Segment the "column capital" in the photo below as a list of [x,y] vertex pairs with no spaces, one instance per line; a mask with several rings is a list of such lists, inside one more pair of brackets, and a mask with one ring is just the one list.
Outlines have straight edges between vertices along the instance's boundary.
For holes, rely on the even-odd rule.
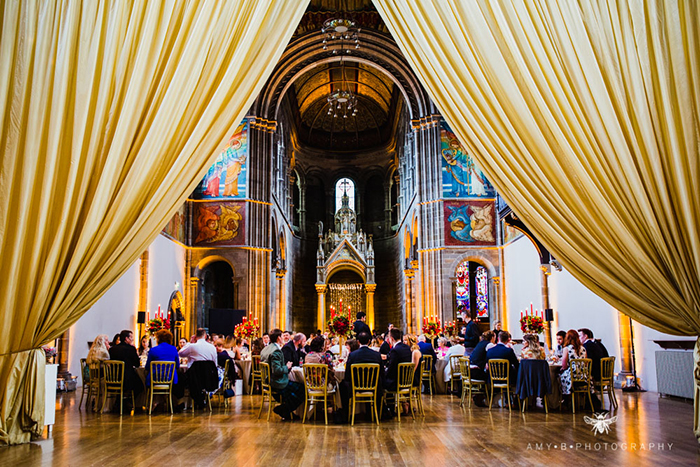
[[547,275],[551,275],[551,266],[548,262],[547,264],[542,264],[540,265],[540,269],[543,273]]
[[278,280],[280,280],[284,279],[285,276],[287,271],[286,269],[276,269],[276,276]]
[[365,284],[365,288],[367,293],[374,293],[376,289],[377,285],[378,284]]
[[501,278],[499,277],[493,277],[492,280],[495,285],[501,284],[500,283]]
[[319,295],[322,294],[324,294],[326,292],[327,286],[326,284],[320,284],[316,283],[315,286],[316,290]]
[[191,277],[190,280],[190,285],[192,286],[196,286],[200,280],[199,278],[195,277]]
[[415,270],[411,268],[406,268],[408,269],[404,269],[404,273],[406,277],[408,280],[412,280],[415,276]]

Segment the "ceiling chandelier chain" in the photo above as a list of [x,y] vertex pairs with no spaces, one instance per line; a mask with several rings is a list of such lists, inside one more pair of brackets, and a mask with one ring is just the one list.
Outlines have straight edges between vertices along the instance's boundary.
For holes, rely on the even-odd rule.
[[346,79],[344,64],[341,56],[341,76],[340,89],[331,92],[327,98],[328,106],[328,110],[327,114],[337,118],[342,115],[343,118],[354,117],[357,115],[357,97],[350,88],[350,85]]
[[340,18],[332,18],[325,21],[322,28],[323,40],[323,50],[328,50],[329,45],[336,43],[340,46],[332,48],[332,54],[337,55],[340,50],[340,59],[341,77],[340,88],[333,91],[331,81],[331,93],[327,96],[328,108],[328,116],[333,115],[333,118],[337,118],[341,115],[343,119],[357,116],[357,97],[350,87],[345,75],[345,69],[343,60],[343,56],[351,53],[350,43],[354,44],[354,49],[360,49],[359,34],[361,30],[355,21],[346,16],[346,13],[341,11]]

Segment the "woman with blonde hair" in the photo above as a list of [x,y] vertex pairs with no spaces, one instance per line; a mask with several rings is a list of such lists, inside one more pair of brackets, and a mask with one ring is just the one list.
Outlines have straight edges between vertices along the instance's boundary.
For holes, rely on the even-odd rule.
[[412,363],[414,364],[414,386],[418,386],[420,383],[420,367],[422,359],[422,353],[418,345],[417,336],[410,334],[404,334],[404,343],[411,348]]
[[85,362],[89,365],[95,365],[110,359],[109,350],[109,337],[104,334],[99,334],[94,340],[90,348]]
[[544,350],[540,345],[538,336],[534,334],[525,334],[523,337],[524,346],[521,352],[521,359],[536,359],[545,360],[545,354]]

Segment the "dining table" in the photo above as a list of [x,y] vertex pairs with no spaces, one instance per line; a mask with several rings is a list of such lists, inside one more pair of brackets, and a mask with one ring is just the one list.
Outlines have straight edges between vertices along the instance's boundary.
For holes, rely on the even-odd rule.
[[249,391],[251,380],[252,360],[248,359],[244,359],[240,360],[235,360],[235,363],[239,370],[238,373],[239,377],[242,381],[243,387],[243,394],[249,394]]

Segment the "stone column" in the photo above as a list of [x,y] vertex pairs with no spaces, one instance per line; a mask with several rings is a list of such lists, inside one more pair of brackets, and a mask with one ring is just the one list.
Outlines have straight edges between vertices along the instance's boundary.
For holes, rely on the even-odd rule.
[[278,269],[276,273],[277,282],[278,302],[279,329],[283,330],[287,329],[287,312],[285,288],[285,283],[286,269]]
[[[148,280],[149,258],[149,251],[145,250],[140,257],[140,264],[139,269],[140,275],[139,298],[138,310],[145,311],[148,309]],[[145,324],[139,324],[135,342],[140,342],[140,338],[145,332]]]
[[[70,333],[70,328],[65,331],[62,334],[57,340],[58,341],[57,350],[58,376],[63,378],[67,384],[71,380],[71,374],[68,370],[68,364]],[[73,390],[76,388],[68,389],[68,384],[66,386],[67,390]]]
[[189,340],[190,335],[194,333],[198,327],[198,315],[200,311],[197,306],[197,299],[199,287],[199,278],[195,277],[190,277],[189,289],[187,302],[190,310],[186,324],[185,333],[185,338]]
[[500,277],[492,277],[493,291],[490,301],[489,305],[493,314],[492,315],[493,322],[501,320],[503,325],[503,316],[500,300],[501,295],[500,286]]
[[367,304],[366,307],[367,323],[371,330],[374,330],[375,322],[374,299],[374,294],[377,285],[373,283],[365,284],[366,296],[366,300]]
[[327,288],[326,284],[321,284],[317,283],[315,286],[318,296],[317,321],[317,329],[323,331],[325,327],[325,323],[326,319],[325,314],[325,295]]
[[420,329],[415,328],[414,330],[413,313],[412,284],[415,276],[415,271],[410,268],[403,270],[406,278],[406,296],[405,301],[406,317],[407,329],[409,333],[413,333],[418,334]]
[[620,366],[621,370],[619,376],[619,381],[624,382],[626,375],[633,375],[632,343],[632,322],[628,316],[618,312],[618,319],[620,342]]
[[[542,280],[542,286],[541,290],[542,294],[542,300],[543,308],[546,309],[550,308],[549,292],[548,283],[548,278],[551,274],[551,264],[541,264],[540,269],[542,272],[541,278]],[[551,322],[546,320],[544,324],[545,332],[545,343],[548,348],[552,350]]]

